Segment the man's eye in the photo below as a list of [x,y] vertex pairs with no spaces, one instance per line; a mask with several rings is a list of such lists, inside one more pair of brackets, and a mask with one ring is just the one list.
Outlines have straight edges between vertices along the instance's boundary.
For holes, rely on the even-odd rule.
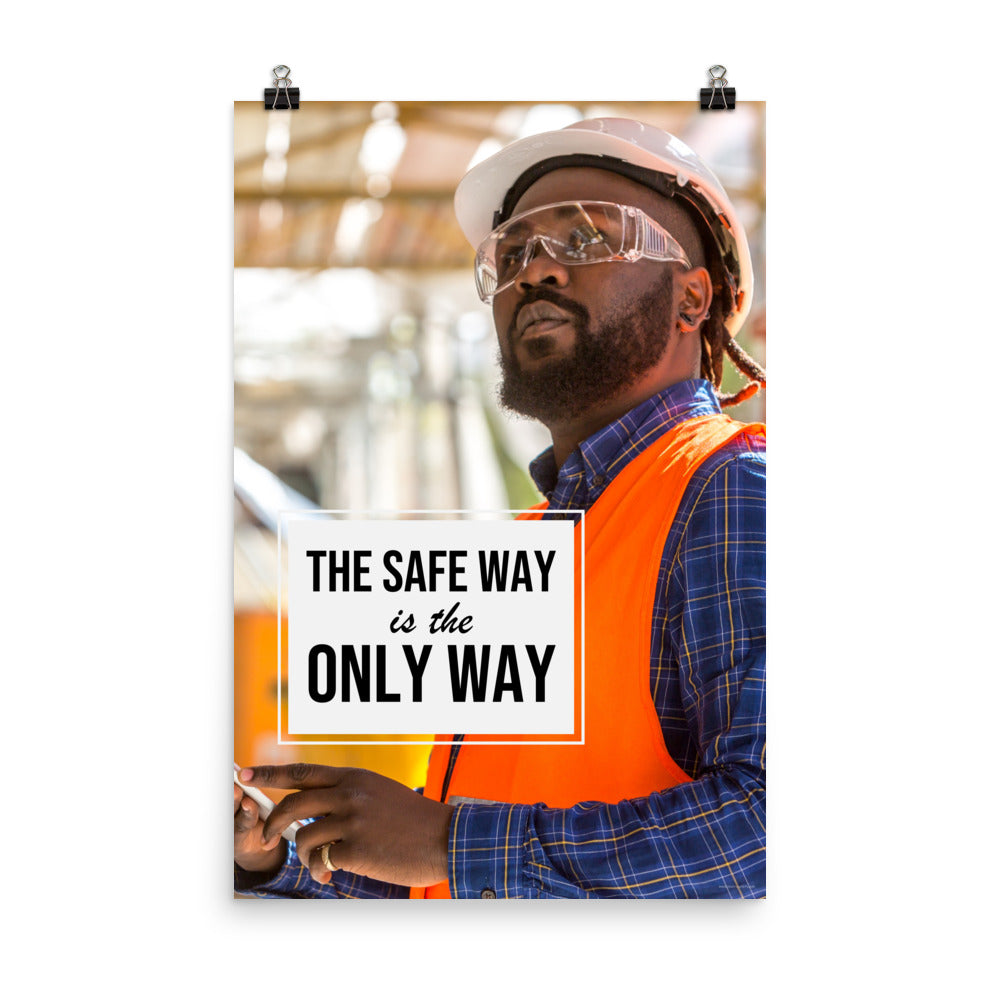
[[606,240],[605,234],[591,226],[578,226],[570,232],[567,242],[567,248],[571,254],[583,256],[586,247],[596,244],[603,244]]
[[518,266],[523,259],[525,251],[525,245],[519,245],[505,247],[497,256],[498,266],[501,271],[505,271],[512,267]]

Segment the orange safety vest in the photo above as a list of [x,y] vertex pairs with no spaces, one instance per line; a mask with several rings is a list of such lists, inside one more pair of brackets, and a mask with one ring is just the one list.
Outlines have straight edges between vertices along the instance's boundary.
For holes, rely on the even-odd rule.
[[[541,803],[563,809],[583,801],[615,802],[639,797],[691,780],[668,753],[650,690],[650,646],[655,587],[666,537],[691,476],[709,456],[741,433],[765,434],[764,424],[743,425],[719,413],[682,422],[639,454],[615,478],[585,516],[585,744],[569,745],[476,746],[476,741],[495,737],[466,736],[458,752],[447,790],[448,797],[519,803]],[[423,795],[440,800],[452,747],[434,746]],[[449,898],[448,881],[411,890],[411,898]]]

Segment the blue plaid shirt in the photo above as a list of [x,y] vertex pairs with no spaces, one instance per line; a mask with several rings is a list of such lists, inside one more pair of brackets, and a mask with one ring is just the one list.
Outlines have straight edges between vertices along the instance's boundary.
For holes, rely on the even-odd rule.
[[[670,755],[695,780],[637,799],[616,803],[584,803],[565,810],[522,804],[458,805],[453,818],[449,843],[450,887],[454,898],[541,898],[590,897],[759,898],[765,892],[765,457],[763,439],[742,435],[706,460],[690,481],[665,542],[657,584],[650,649],[650,688]],[[699,378],[668,387],[583,442],[557,471],[550,448],[531,464],[532,475],[553,511],[590,508],[617,473],[656,439],[684,420],[721,411],[710,383]],[[250,890],[252,895],[369,898],[406,897],[408,890],[340,871],[328,887],[313,882],[290,848],[287,864],[269,881]],[[243,892],[253,883],[253,876],[243,878]]]

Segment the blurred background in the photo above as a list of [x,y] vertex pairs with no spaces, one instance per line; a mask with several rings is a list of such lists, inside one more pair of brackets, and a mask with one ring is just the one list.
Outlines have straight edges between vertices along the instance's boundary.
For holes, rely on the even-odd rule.
[[[278,746],[276,737],[278,612],[276,511],[300,507],[363,511],[422,509],[521,509],[539,500],[526,466],[550,441],[542,425],[500,412],[495,401],[496,350],[490,310],[476,295],[472,273],[473,254],[455,220],[452,201],[456,185],[470,167],[515,139],[597,116],[634,118],[668,130],[686,141],[720,177],[748,231],[756,282],[753,309],[738,341],[765,363],[765,265],[764,104],[740,101],[733,112],[702,112],[693,101],[632,103],[306,102],[295,112],[264,111],[262,102],[236,102],[234,114],[234,440],[235,756],[240,764],[303,760],[370,767],[414,786],[422,783],[429,746]],[[728,412],[742,420],[764,419],[764,391]],[[731,392],[743,382],[727,361],[723,389]]]

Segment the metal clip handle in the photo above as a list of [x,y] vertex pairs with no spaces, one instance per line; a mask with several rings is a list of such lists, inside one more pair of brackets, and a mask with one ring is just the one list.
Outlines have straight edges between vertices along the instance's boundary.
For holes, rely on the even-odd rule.
[[279,65],[273,68],[272,73],[274,77],[275,91],[275,96],[271,106],[270,110],[275,110],[277,103],[279,94],[284,94],[285,103],[285,107],[290,108],[291,103],[288,91],[290,84],[290,68],[284,65]]
[[721,65],[717,64],[709,67],[708,71],[712,84],[712,92],[708,106],[709,109],[713,108],[716,90],[718,88],[721,94],[723,103],[723,108],[729,110],[724,89],[728,81],[726,79],[726,68]]

